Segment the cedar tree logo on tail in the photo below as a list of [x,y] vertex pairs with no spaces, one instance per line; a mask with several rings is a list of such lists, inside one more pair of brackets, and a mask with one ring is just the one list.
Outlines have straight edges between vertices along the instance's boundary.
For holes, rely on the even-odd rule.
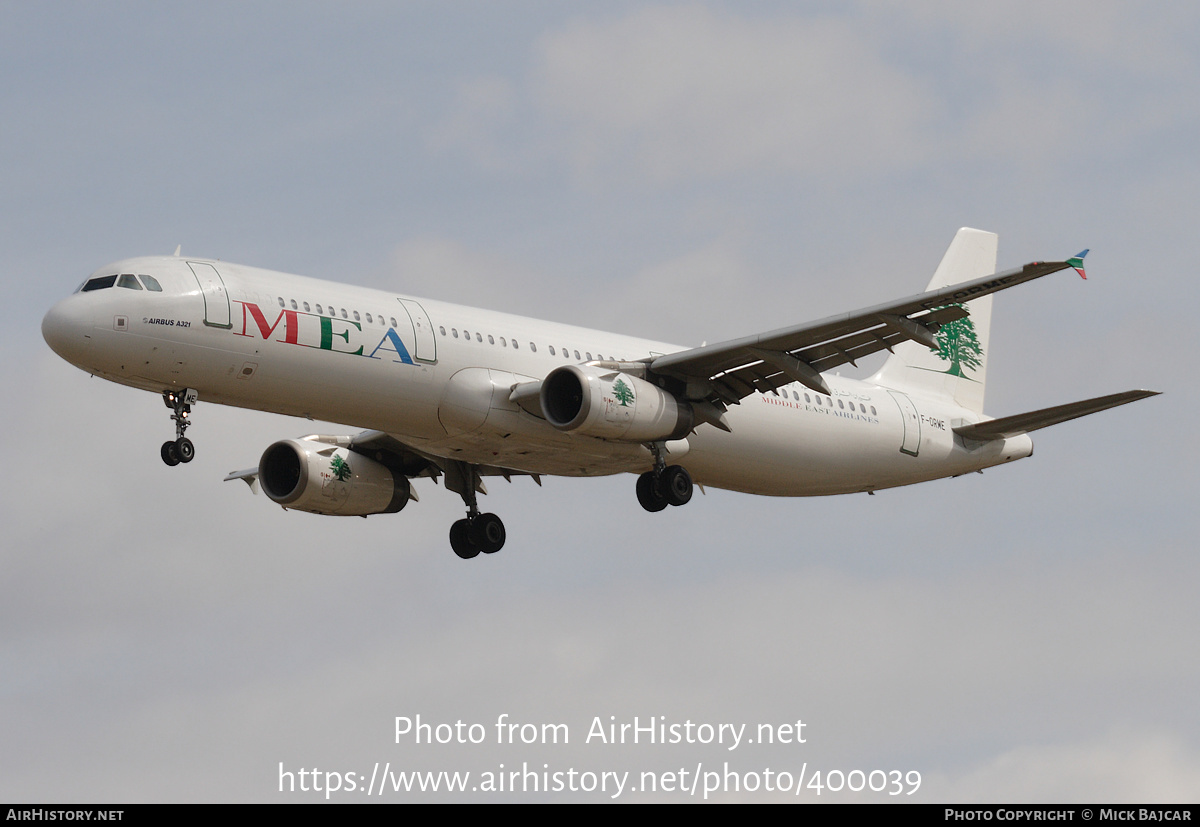
[[942,359],[950,362],[950,368],[944,372],[955,376],[970,379],[963,371],[964,367],[973,371],[982,365],[981,358],[984,354],[972,320],[968,316],[942,325],[936,335],[937,355]]

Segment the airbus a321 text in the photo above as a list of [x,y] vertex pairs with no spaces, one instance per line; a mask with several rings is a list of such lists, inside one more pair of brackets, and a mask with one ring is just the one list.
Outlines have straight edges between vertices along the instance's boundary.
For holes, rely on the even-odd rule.
[[[636,497],[648,512],[689,503],[695,484],[761,495],[806,496],[864,492],[973,472],[1031,455],[1031,431],[1155,394],[1135,390],[996,419],[983,414],[992,293],[1072,267],[1082,276],[1084,255],[995,272],[997,236],[965,227],[958,232],[924,293],[837,316],[720,343],[690,348],[205,259],[166,256],[129,259],[101,268],[46,314],[41,330],[53,351],[90,374],[162,395],[175,423],[175,438],[162,444],[161,457],[168,466],[191,461],[196,449],[185,434],[197,400],[348,424],[360,432],[284,439],[267,447],[255,468],[230,473],[286,508],[333,516],[395,513],[417,498],[411,479],[432,476],[461,497],[468,513],[450,528],[451,547],[463,559],[501,550],[507,534],[500,518],[477,507],[487,477],[637,474]],[[864,381],[833,375],[833,369],[884,349],[890,352],[878,373]]]

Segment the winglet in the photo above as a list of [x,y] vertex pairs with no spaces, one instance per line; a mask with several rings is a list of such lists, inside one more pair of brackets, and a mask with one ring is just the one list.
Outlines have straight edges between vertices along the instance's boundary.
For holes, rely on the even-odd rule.
[[1089,249],[1085,249],[1074,257],[1070,258],[1067,262],[1080,276],[1082,278],[1086,280],[1086,276],[1083,264],[1083,260],[1089,252]]

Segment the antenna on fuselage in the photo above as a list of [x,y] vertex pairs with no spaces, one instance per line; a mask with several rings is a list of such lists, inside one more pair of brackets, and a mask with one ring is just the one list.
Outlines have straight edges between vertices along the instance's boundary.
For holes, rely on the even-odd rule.
[[174,257],[180,257],[181,253],[181,244],[177,245],[176,249],[173,254]]

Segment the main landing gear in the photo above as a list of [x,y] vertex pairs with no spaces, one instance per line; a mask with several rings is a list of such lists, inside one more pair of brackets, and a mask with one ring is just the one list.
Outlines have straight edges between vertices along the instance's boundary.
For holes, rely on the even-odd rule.
[[192,405],[198,401],[198,394],[196,390],[188,388],[181,391],[163,391],[164,404],[175,411],[170,418],[176,423],[176,440],[163,443],[160,453],[165,465],[172,466],[189,462],[195,457],[195,449],[193,443],[183,435],[190,423],[188,419]]
[[655,456],[655,469],[641,475],[638,479],[636,487],[637,498],[644,509],[652,513],[664,510],[669,505],[680,506],[689,502],[693,494],[694,486],[691,476],[684,467],[677,465],[667,466],[660,446],[655,444],[651,446]]
[[496,514],[489,513],[469,515],[452,524],[449,535],[452,548],[461,559],[470,559],[475,557],[481,552],[488,554],[495,553],[503,547],[506,537],[506,531],[502,521]]
[[446,486],[459,492],[468,510],[467,517],[453,523],[449,533],[451,546],[456,555],[463,559],[475,558],[479,553],[492,554],[499,551],[505,543],[506,533],[503,521],[494,513],[480,513],[477,505],[476,488],[481,483],[475,466],[457,462],[447,469]]

